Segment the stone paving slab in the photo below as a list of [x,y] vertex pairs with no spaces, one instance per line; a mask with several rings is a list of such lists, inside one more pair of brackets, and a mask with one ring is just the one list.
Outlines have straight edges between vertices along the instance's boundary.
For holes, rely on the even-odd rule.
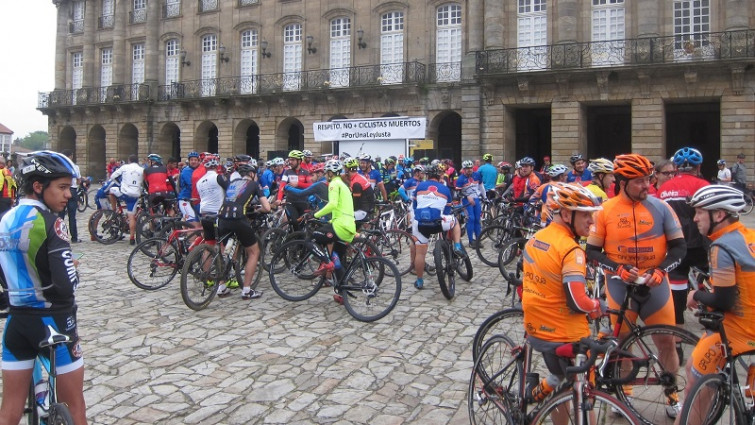
[[257,288],[265,292],[260,300],[242,301],[238,291],[231,298],[215,298],[208,308],[196,313],[185,306],[180,298],[178,278],[162,289],[152,292],[139,289],[128,280],[125,265],[131,248],[125,241],[107,246],[88,241],[86,220],[92,212],[79,213],[79,231],[84,243],[74,245],[75,252],[84,253],[80,267],[82,282],[78,291],[79,327],[85,354],[85,395],[91,424],[360,424],[383,425],[417,424],[460,425],[469,423],[466,402],[468,382],[472,366],[470,343],[480,322],[502,307],[505,284],[498,272],[473,258],[475,275],[471,283],[457,282],[457,298],[448,302],[442,295],[434,277],[426,277],[425,289],[418,291],[412,286],[413,276],[405,276],[400,302],[391,314],[375,323],[358,322],[332,300],[330,289],[325,288],[309,300],[295,304],[277,297],[265,275]]

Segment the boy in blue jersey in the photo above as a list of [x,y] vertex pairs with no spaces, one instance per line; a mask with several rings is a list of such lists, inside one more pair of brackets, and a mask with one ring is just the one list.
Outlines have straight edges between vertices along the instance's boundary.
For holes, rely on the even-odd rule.
[[192,191],[192,175],[195,169],[199,166],[200,160],[198,152],[193,151],[188,154],[188,165],[181,170],[179,176],[179,182],[178,203],[179,209],[182,215],[182,220],[189,223],[196,228],[200,227],[198,210],[198,205],[192,205],[191,199]]
[[462,172],[456,182],[456,187],[460,192],[462,202],[467,208],[468,220],[466,228],[468,235],[470,248],[476,248],[481,231],[481,203],[480,199],[487,199],[480,173],[473,171],[474,163],[468,160],[462,163]]

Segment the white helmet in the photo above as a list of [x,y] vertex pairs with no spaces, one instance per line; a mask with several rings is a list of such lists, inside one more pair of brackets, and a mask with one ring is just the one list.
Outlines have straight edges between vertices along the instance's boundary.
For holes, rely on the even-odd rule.
[[746,205],[744,198],[743,193],[737,189],[733,187],[725,185],[708,185],[697,190],[688,203],[692,208],[701,208],[705,210],[724,210],[729,212],[736,216]]
[[470,160],[466,160],[462,162],[462,168],[473,168],[473,162]]
[[277,157],[272,160],[272,164],[275,166],[282,165],[286,164],[285,163],[284,159],[280,157]]
[[548,168],[547,173],[550,177],[554,178],[568,172],[568,168],[566,166],[559,164],[555,164]]
[[326,162],[324,169],[326,171],[330,171],[337,174],[341,172],[343,168],[343,166],[341,162],[337,160],[330,160]]
[[614,172],[613,162],[607,159],[603,158],[599,158],[597,159],[592,159],[587,167],[590,172],[594,174],[597,173],[610,174]]

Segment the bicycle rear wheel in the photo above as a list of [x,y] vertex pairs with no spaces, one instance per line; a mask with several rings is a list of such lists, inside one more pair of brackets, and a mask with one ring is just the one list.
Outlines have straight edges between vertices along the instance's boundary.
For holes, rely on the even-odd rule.
[[260,266],[266,271],[270,271],[270,263],[276,250],[285,242],[288,240],[289,233],[283,228],[271,228],[264,232],[260,239]]
[[392,261],[382,257],[364,257],[363,261],[359,259],[348,269],[343,284],[338,285],[338,292],[343,297],[344,305],[349,313],[358,320],[368,322],[379,320],[389,314],[396,305],[399,299],[401,291],[401,278],[397,268]]
[[455,254],[452,254],[453,261],[457,267],[455,269],[460,278],[469,283],[474,275],[471,260],[468,255],[464,258],[455,257]]
[[[671,402],[676,398],[680,407],[683,402],[681,398],[687,385],[687,380],[684,365],[689,358],[698,340],[697,336],[681,328],[665,325],[654,325],[639,328],[636,333],[631,333],[620,341],[620,350],[633,353],[634,356],[647,361],[646,366],[641,367],[636,378],[630,384],[617,386],[617,398],[629,406],[641,421],[647,425],[662,423],[675,413]],[[676,350],[668,355],[680,360],[668,366],[662,364],[658,343],[662,344],[672,340]],[[613,376],[618,378],[628,376],[632,367],[631,361],[617,361],[614,365]]]
[[473,340],[473,361],[477,358],[483,346],[492,336],[500,334],[507,336],[513,344],[520,346],[524,346],[526,333],[523,322],[523,310],[520,308],[509,308],[497,312],[487,318],[479,327]]
[[608,394],[594,389],[589,392],[589,403],[583,403],[583,406],[589,406],[589,410],[581,411],[583,417],[580,422],[576,416],[576,402],[573,388],[567,387],[556,394],[540,408],[531,423],[536,424],[553,424],[567,423],[602,424],[606,425],[619,424],[641,424],[640,420],[619,400]]
[[138,217],[136,228],[136,241],[139,243],[144,240],[155,237],[166,236],[172,228],[169,220],[166,220],[166,217],[162,215],[151,215],[143,214]]
[[681,413],[681,423],[686,424],[693,423],[703,425],[721,424],[726,425],[743,425],[747,423],[743,409],[737,397],[731,397],[730,403],[727,403],[727,394],[731,389],[724,374],[709,374],[700,378],[695,384],[688,395]]
[[434,250],[434,260],[440,288],[445,298],[452,299],[455,294],[455,267],[452,266],[451,261],[451,255],[448,248],[448,241],[440,239],[435,243]]
[[746,205],[742,211],[741,210],[740,214],[745,215],[747,215],[751,213],[755,207],[755,199],[752,192],[748,193],[749,192],[744,192],[744,197]]
[[499,253],[508,235],[504,226],[498,225],[493,225],[482,229],[475,249],[478,257],[483,263],[491,267],[496,267]]
[[[232,264],[234,268],[234,275],[239,284],[243,283],[245,272],[245,265],[248,259],[248,256],[246,250],[243,246],[239,246],[236,255]],[[253,278],[252,278],[250,287],[255,290],[259,283],[263,270],[259,257]]]
[[217,247],[207,244],[200,244],[193,249],[186,257],[181,274],[181,280],[180,284],[182,299],[189,308],[198,311],[207,307],[217,293],[218,283],[222,278],[223,264],[222,254],[218,252]]
[[177,251],[177,247],[161,238],[152,238],[144,241],[135,247],[129,256],[127,263],[127,270],[130,280],[138,287],[145,290],[156,290],[161,288],[170,283],[179,271],[179,265],[178,261],[180,255]]
[[325,280],[325,276],[315,276],[315,272],[321,263],[320,259],[312,252],[308,245],[308,241],[298,239],[286,242],[275,253],[270,263],[269,275],[271,286],[278,295],[289,301],[303,301],[313,296],[322,286]]
[[468,411],[471,423],[480,425],[497,424],[511,424],[520,423],[521,392],[524,379],[522,362],[518,358],[520,354],[516,345],[504,335],[495,335],[484,344],[479,355],[476,359],[470,379],[468,394]]
[[77,208],[78,212],[83,212],[87,209],[88,205],[88,192],[86,191],[78,191],[77,196]]
[[96,210],[90,218],[89,225],[89,229],[91,236],[95,238],[95,240],[103,244],[112,244],[121,239],[123,232],[121,224],[121,219],[115,211],[111,210]]
[[[415,246],[413,236],[407,232],[400,230],[393,229],[385,231],[384,237],[379,238],[376,242],[378,247],[385,257],[392,261],[402,276],[408,273],[413,266],[413,262]],[[392,271],[386,270],[390,273]]]

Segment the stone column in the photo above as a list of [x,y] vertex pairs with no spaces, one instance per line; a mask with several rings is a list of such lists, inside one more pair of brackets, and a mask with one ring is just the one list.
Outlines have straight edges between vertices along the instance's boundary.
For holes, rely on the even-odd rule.
[[55,84],[54,88],[57,90],[64,90],[66,87],[67,63],[66,39],[69,30],[68,25],[69,15],[71,6],[70,3],[57,3],[57,21],[55,61]]
[[505,18],[503,10],[503,2],[497,1],[486,1],[484,8],[484,39],[483,43],[484,49],[500,49],[504,47],[504,22]]
[[156,98],[158,81],[160,81],[159,73],[160,69],[159,63],[164,57],[164,53],[160,53],[159,33],[158,33],[160,22],[160,1],[151,0],[147,2],[147,20],[146,25],[145,58],[145,83],[150,84],[150,94],[152,98]]
[[477,158],[481,157],[483,148],[481,136],[481,98],[482,94],[479,86],[464,85],[461,89],[461,113],[462,121],[461,126],[462,140],[461,155],[462,159],[467,158]]
[[632,100],[631,111],[632,152],[639,153],[653,159],[665,158],[668,156],[665,150],[665,113],[663,100],[660,98],[636,98]]
[[98,20],[95,14],[96,8],[94,1],[87,1],[85,7],[84,37],[83,50],[83,87],[89,87],[98,86],[95,82],[95,65],[97,62],[97,50],[94,42],[98,24]]
[[[113,80],[113,85],[124,84],[127,80],[127,70],[131,62],[131,51],[127,48],[125,40],[125,31],[128,19],[128,6],[129,2],[125,0],[118,0],[115,6],[115,18],[114,27],[112,31],[113,35],[113,62],[112,66]],[[155,2],[153,0],[148,3]],[[130,75],[128,79],[130,82]]]
[[747,167],[747,180],[749,184],[754,181],[755,169],[752,165],[755,157],[755,121],[755,95],[751,89],[746,89],[744,93],[737,95],[727,91],[721,98],[721,158],[726,159],[730,167],[736,162],[736,155],[743,152],[746,156],[745,163]]
[[749,27],[748,22],[748,17],[752,14],[748,12],[748,3],[751,3],[751,0],[725,0],[723,10],[725,14],[725,30],[728,31],[740,29],[746,29]]
[[584,111],[579,102],[573,101],[554,101],[551,105],[551,155],[554,163],[565,163],[572,154],[577,153],[586,153],[587,149],[587,142],[584,127]]
[[637,0],[636,10],[637,28],[637,37],[648,37],[659,36],[660,32],[659,25],[659,21],[660,11],[659,6],[660,2],[657,0]]
[[[468,51],[478,51],[483,50],[483,7],[484,0],[469,0],[468,5],[469,8],[467,16],[469,16],[469,21],[467,26],[468,30]],[[485,30],[487,30],[487,26],[485,26]]]

